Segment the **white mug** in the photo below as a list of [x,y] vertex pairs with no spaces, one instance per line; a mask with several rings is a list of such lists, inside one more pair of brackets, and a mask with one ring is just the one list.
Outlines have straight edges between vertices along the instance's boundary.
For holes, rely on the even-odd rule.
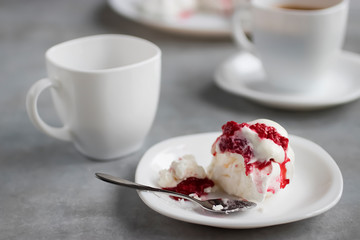
[[267,79],[272,86],[282,90],[293,92],[303,92],[321,86],[326,79],[323,78],[324,74],[340,51],[342,47],[345,32],[348,8],[348,0],[251,0],[251,17],[253,42],[250,41],[245,34],[240,19],[241,12],[234,13],[233,22],[233,33],[235,40],[240,46],[244,50],[254,54],[261,60]]
[[[157,110],[160,88],[161,62],[161,51],[156,45],[146,40],[131,36],[110,34],[85,37],[65,42],[52,47],[46,52],[46,62],[49,77],[37,81],[29,90],[26,101],[27,111],[30,119],[36,127],[45,133],[55,138],[73,142],[77,149],[86,156],[97,159],[114,159],[132,153],[140,148],[152,125]],[[51,127],[43,121],[38,114],[37,101],[41,92],[50,88],[55,108],[64,126],[60,128]]]

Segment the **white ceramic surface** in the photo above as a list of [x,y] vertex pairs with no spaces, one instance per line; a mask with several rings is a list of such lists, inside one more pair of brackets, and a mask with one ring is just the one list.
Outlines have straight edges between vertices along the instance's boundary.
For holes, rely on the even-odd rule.
[[[146,40],[130,36],[109,34],[86,37],[69,41],[50,48],[46,53],[47,68],[49,77],[36,82],[29,91],[27,97],[27,108],[29,116],[34,125],[46,134],[59,139],[73,142],[78,150],[85,155],[97,159],[110,159],[120,157],[136,150],[140,147],[152,124],[157,109],[160,87],[161,51],[157,46]],[[37,107],[37,101],[40,94],[49,87],[51,91],[55,107],[65,127],[59,128],[51,127],[40,118]]]
[[[191,35],[195,36],[218,37],[227,37],[231,35],[231,31],[230,20],[229,18],[219,14],[211,13],[197,12],[193,15],[186,19],[178,20],[166,20],[149,16],[139,11],[138,7],[139,3],[144,0],[108,0],[109,5],[119,14],[127,18],[132,20],[149,26],[155,28],[165,31],[180,34]],[[247,14],[244,19],[247,20]],[[249,24],[245,21],[246,26]]]
[[329,107],[347,103],[355,100],[360,97],[360,81],[358,80],[360,76],[360,57],[358,54],[342,51],[336,58],[332,66],[327,71],[325,75],[326,81],[312,91],[305,93],[291,93],[284,91],[280,91],[269,84],[267,77],[258,58],[250,54],[243,52],[231,57],[218,68],[215,73],[215,83],[221,88],[226,91],[252,100],[261,104],[273,107],[291,110],[311,110]]
[[[222,215],[209,213],[188,202],[182,203],[174,200],[165,195],[157,195],[147,192],[138,192],[141,199],[152,209],[166,216],[183,221],[199,224],[225,228],[252,228],[269,226],[297,221],[318,215],[332,208],[339,200],[342,194],[343,186],[343,181],[341,173],[335,162],[332,158],[326,151],[316,144],[306,139],[290,135],[289,138],[296,155],[295,168],[295,175],[293,181],[287,186],[285,190],[280,192],[274,197],[259,205],[253,210],[236,214]],[[158,173],[161,169],[168,168],[173,160],[185,154],[193,154],[199,164],[205,167],[209,165],[212,158],[210,150],[212,144],[220,134],[219,132],[190,135],[178,137],[166,140],[154,146],[148,150],[139,163],[136,172],[135,182],[152,186],[157,186]]]
[[[236,13],[233,19],[233,29],[235,39],[239,44],[243,50],[256,54],[261,60],[270,83],[278,88],[294,92],[302,92],[314,88],[324,80],[324,74],[340,50],[342,46],[345,33],[348,9],[348,0],[252,0],[252,18],[251,16],[253,42],[250,42],[243,31],[241,21],[237,19],[241,14]],[[318,10],[291,10],[278,7],[280,5],[303,6],[321,8]]]

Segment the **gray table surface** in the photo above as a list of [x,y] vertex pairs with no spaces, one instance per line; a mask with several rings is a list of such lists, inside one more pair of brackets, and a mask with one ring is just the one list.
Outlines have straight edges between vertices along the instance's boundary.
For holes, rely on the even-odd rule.
[[[57,1],[35,0],[30,1],[2,0],[0,4],[0,161],[0,239],[225,239],[229,238],[248,239],[360,239],[360,233],[360,176],[360,100],[345,105],[322,110],[301,112],[272,109],[224,92],[213,84],[214,69],[238,50],[230,39],[212,40],[176,36],[148,28],[123,18],[112,11],[103,0],[67,0]],[[257,229],[239,230],[224,229],[192,224],[172,219],[159,214],[146,206],[134,191],[106,184],[94,178],[94,172],[100,171],[115,174],[124,178],[133,179],[138,162],[147,149],[160,141],[180,135],[221,130],[220,126],[228,120],[249,121],[258,118],[269,118],[279,122],[292,134],[307,138],[319,144],[332,155],[342,172],[344,180],[344,191],[340,202],[328,212],[307,220],[276,226]],[[74,38],[103,33],[118,33],[138,36],[155,42],[163,51],[162,87],[159,106],[154,124],[142,148],[134,154],[114,161],[102,162],[91,161],[78,153],[71,144],[53,139],[40,132],[30,123],[25,110],[25,98],[27,90],[37,80],[45,76],[44,52],[52,45]],[[344,49],[360,53],[360,1],[352,1]],[[60,125],[48,93],[40,97],[41,115],[51,124]]]

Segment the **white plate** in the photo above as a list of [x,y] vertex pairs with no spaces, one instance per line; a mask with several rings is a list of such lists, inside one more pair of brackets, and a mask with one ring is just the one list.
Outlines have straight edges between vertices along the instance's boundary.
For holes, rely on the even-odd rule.
[[[184,19],[165,20],[160,18],[155,18],[147,15],[143,13],[138,10],[139,3],[144,0],[108,0],[110,6],[119,14],[127,18],[140,23],[165,31],[181,34],[200,36],[215,37],[219,37],[230,36],[231,33],[230,18],[219,14],[211,13],[197,12],[188,18]],[[245,21],[245,28],[248,24]]]
[[[139,192],[140,198],[152,209],[166,216],[183,221],[199,224],[225,228],[251,228],[262,227],[292,222],[312,217],[320,214],[328,210],[338,202],[341,196],[343,187],[343,181],[341,173],[335,162],[329,154],[319,146],[308,140],[294,136],[289,136],[290,143],[294,150],[296,155],[295,168],[295,176],[291,183],[286,187],[286,191],[281,191],[276,195],[262,204],[249,211],[226,215],[210,213],[188,202],[182,203],[176,201],[165,195],[158,195],[147,192]],[[154,146],[148,150],[139,163],[136,172],[136,182],[157,187],[158,172],[162,169],[169,168],[171,162],[185,154],[194,154],[198,163],[207,168],[212,158],[210,150],[212,144],[221,133],[214,133],[208,133],[184,136],[170,139],[162,142]]]
[[215,83],[224,90],[229,92],[252,100],[265,105],[280,108],[294,110],[307,110],[324,108],[347,103],[355,100],[360,97],[360,56],[354,53],[342,51],[336,59],[333,66],[328,69],[324,83],[315,91],[304,93],[291,94],[287,92],[278,91],[270,86],[267,82],[266,76],[262,68],[260,60],[250,54],[242,52],[229,59],[216,70],[215,75]]

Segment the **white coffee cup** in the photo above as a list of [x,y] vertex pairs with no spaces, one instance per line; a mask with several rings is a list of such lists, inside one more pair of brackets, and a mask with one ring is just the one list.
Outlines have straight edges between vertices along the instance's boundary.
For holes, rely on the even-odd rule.
[[[62,43],[52,47],[46,53],[47,68],[49,77],[37,81],[30,89],[27,95],[26,104],[29,117],[35,126],[45,133],[55,138],[73,142],[77,149],[86,156],[97,159],[114,159],[132,153],[140,148],[152,125],[157,110],[160,88],[161,62],[161,51],[156,45],[146,40],[132,36],[111,34],[93,36],[81,38]],[[38,114],[37,101],[41,92],[49,88],[51,92],[53,101],[58,114],[64,126],[60,128],[51,127],[43,121]]]
[[348,8],[348,0],[251,0],[251,17],[253,42],[250,41],[245,34],[241,22],[241,12],[234,13],[233,24],[233,33],[235,40],[240,46],[244,50],[254,54],[261,60],[267,79],[272,86],[278,89],[293,92],[303,92],[321,86],[322,81],[326,81],[324,74],[336,56],[340,51],[342,46],[345,32]]

